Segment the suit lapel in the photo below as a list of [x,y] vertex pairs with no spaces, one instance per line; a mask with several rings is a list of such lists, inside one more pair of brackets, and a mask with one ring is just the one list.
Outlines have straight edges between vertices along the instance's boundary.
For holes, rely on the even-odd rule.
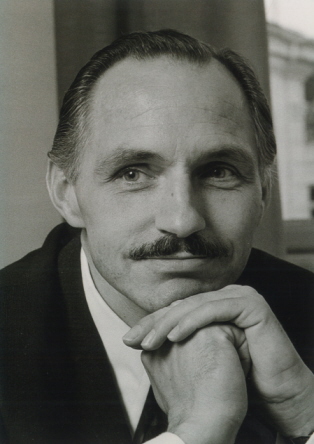
[[86,443],[119,444],[128,444],[132,441],[125,412],[113,371],[99,335],[91,316],[87,304],[83,288],[80,265],[80,244],[79,239],[74,239],[61,251],[59,259],[59,273],[62,290],[65,298],[66,314],[68,322],[68,334],[67,339],[70,352],[73,378],[73,405],[79,422],[78,426],[82,431]]

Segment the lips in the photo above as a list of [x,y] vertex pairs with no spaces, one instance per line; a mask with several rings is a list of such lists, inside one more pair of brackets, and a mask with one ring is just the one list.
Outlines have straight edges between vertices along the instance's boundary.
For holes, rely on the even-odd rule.
[[205,256],[192,256],[186,253],[178,254],[162,257],[150,258],[142,261],[143,265],[151,270],[155,272],[170,275],[179,274],[183,274],[186,276],[190,274],[202,274],[208,271],[208,268],[213,259],[209,258]]

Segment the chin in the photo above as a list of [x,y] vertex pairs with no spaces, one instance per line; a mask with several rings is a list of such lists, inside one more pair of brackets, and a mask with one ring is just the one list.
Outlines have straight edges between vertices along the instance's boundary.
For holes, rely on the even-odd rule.
[[217,290],[225,286],[217,282],[201,282],[193,280],[183,279],[178,280],[173,280],[161,285],[154,291],[150,292],[150,296],[138,302],[138,305],[143,309],[149,313],[154,312],[169,305],[173,302],[193,296],[198,294]]

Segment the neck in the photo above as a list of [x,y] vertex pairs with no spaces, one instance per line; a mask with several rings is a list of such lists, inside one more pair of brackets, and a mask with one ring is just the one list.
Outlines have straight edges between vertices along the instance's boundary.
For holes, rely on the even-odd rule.
[[147,315],[147,312],[133,302],[108,283],[108,282],[99,272],[94,263],[90,254],[85,231],[82,229],[81,242],[88,261],[90,271],[95,287],[103,299],[107,304],[125,323],[131,327],[137,323],[142,318]]

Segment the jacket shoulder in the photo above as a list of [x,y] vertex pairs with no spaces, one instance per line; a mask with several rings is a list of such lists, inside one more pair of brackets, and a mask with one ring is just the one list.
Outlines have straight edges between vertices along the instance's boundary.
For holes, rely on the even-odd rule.
[[63,247],[79,234],[78,230],[71,227],[67,223],[62,223],[57,226],[49,233],[42,246],[42,247],[31,252],[19,260],[7,266],[0,271],[0,287],[2,288],[14,286],[24,286],[33,282],[37,282],[42,279],[46,279],[56,270],[59,253]]
[[247,265],[240,279],[243,280],[253,280],[258,285],[265,287],[273,288],[274,286],[282,288],[290,287],[297,288],[301,287],[306,288],[310,291],[314,291],[314,274],[310,271],[288,262],[273,256],[263,251],[256,249],[252,249]]

